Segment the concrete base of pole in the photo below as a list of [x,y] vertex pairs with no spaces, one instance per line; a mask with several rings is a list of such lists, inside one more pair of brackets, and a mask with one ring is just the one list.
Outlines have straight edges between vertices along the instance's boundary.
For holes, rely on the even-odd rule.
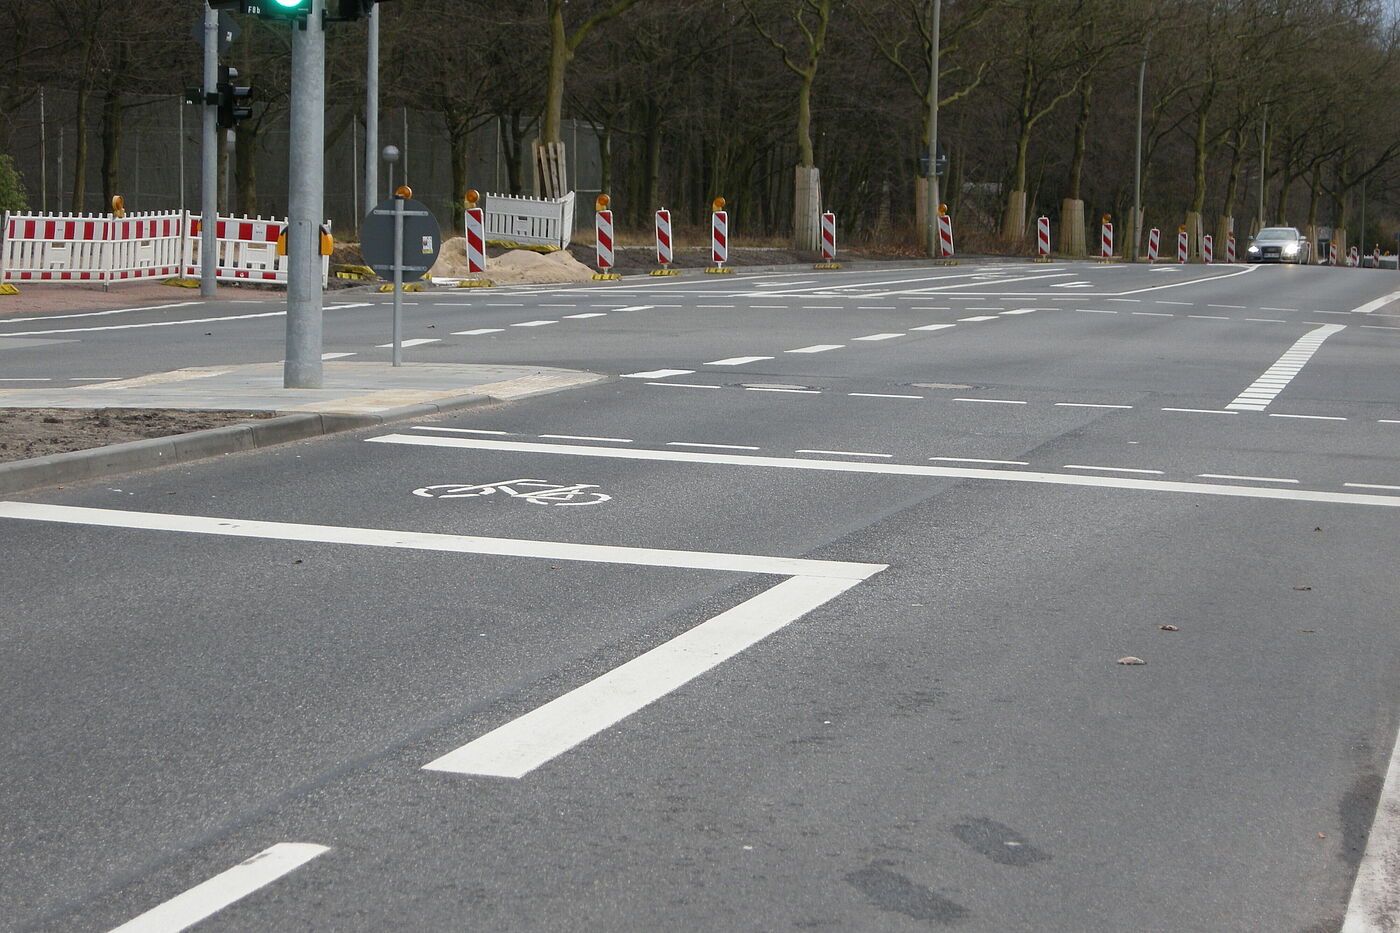
[[1064,199],[1061,206],[1059,251],[1064,255],[1073,258],[1084,258],[1087,254],[1084,215],[1084,202],[1080,199]]
[[802,250],[819,251],[821,243],[820,223],[821,203],[820,173],[818,168],[800,165],[795,167],[794,238],[794,248]]
[[1014,190],[1008,193],[1007,202],[1002,225],[1002,238],[1010,242],[1017,243],[1024,237],[1026,228],[1026,216],[1027,194],[1024,190]]
[[1188,241],[1187,249],[1188,261],[1193,262],[1203,262],[1202,240],[1203,228],[1201,212],[1188,212],[1185,219]]

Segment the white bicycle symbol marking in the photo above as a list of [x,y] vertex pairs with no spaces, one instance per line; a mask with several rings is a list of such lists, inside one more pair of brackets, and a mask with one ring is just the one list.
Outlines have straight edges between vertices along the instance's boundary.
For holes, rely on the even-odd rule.
[[600,488],[595,484],[581,484],[565,485],[534,479],[518,479],[507,481],[472,485],[442,484],[414,489],[413,494],[421,497],[450,499],[488,496],[499,492],[510,497],[522,498],[528,502],[541,505],[599,504],[610,500],[611,496],[598,492],[589,492]]

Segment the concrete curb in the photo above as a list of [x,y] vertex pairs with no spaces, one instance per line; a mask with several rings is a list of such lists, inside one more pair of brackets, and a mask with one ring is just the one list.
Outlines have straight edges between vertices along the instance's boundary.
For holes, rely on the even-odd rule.
[[287,442],[490,404],[500,400],[488,395],[468,394],[366,414],[332,413],[308,413],[284,415],[270,419],[203,430],[181,435],[136,441],[0,464],[0,496],[49,486],[92,479],[282,444]]

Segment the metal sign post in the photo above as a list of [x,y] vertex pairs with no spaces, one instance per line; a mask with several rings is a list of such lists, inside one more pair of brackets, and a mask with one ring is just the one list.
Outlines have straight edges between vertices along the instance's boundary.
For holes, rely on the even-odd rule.
[[367,265],[393,282],[392,341],[392,366],[402,366],[402,296],[405,273],[415,273],[415,278],[426,274],[435,262],[440,248],[440,228],[434,216],[420,203],[397,194],[392,199],[382,202],[365,217],[361,231],[361,253]]

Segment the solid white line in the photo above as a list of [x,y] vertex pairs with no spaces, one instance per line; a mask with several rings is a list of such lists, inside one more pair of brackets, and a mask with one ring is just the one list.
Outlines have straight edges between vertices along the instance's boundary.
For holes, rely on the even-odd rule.
[[774,359],[774,357],[768,356],[747,356],[745,357],[737,357],[708,362],[703,365],[742,365],[755,362]]
[[169,308],[179,308],[202,304],[198,301],[190,301],[155,306],[124,308],[85,312],[17,318],[9,318],[4,320],[5,324],[92,317],[135,312],[162,310]]
[[1227,479],[1249,481],[1290,483],[1295,484],[1299,482],[1297,479],[1248,476],[1225,474],[1198,474],[1197,476],[1201,478],[1218,479]]
[[934,324],[912,327],[911,330],[918,331],[933,331],[955,327],[955,324],[949,323],[943,324]]
[[717,444],[693,442],[668,442],[667,446],[680,446],[702,448],[740,450],[758,450],[762,448],[753,446]]
[[882,458],[891,458],[892,454],[882,453],[832,450],[812,449],[798,449],[797,453],[849,456],[873,457]]
[[901,399],[922,399],[926,396],[916,395],[888,394],[878,393],[864,393],[852,392],[847,395],[854,397],[892,398]]
[[1026,401],[982,398],[954,398],[953,401],[970,402],[976,402],[997,404],[1020,405],[1024,405],[1028,404]]
[[696,384],[673,383],[653,382],[647,382],[646,385],[675,387],[686,388],[711,389],[718,389],[723,387],[718,385]]
[[1195,413],[1226,414],[1237,414],[1237,411],[1219,410],[1193,409],[1191,408],[1162,408],[1161,411]]
[[821,394],[820,390],[795,389],[751,386],[745,386],[746,391],[771,392],[801,394]]
[[789,353],[819,353],[841,348],[845,345],[813,345],[807,347],[783,351]]
[[935,461],[971,463],[1012,465],[1029,465],[1028,461],[997,460],[993,459],[960,458],[951,457],[930,457],[929,460]]
[[424,765],[424,770],[510,778],[519,778],[698,677],[856,585],[858,580],[800,576],[784,581],[584,685]]
[[451,332],[455,335],[479,335],[503,332],[504,328],[481,328],[477,329],[469,330],[458,332]]
[[329,851],[329,847],[308,843],[279,843],[117,927],[110,933],[174,933],[187,929],[246,896],[292,872],[313,859]]
[[5,378],[0,378],[0,382],[23,382],[46,381],[52,381],[52,377],[7,377]]
[[[231,537],[353,545],[426,551],[613,564],[795,576],[820,576],[852,580],[864,579],[885,565],[727,553],[583,544],[324,525],[272,522],[228,518],[77,507],[6,501],[0,503],[0,518],[143,530],[192,533]],[[425,435],[390,435],[398,443],[450,447],[506,444],[511,442]],[[640,452],[630,448],[594,448],[529,442],[531,446],[547,451],[586,450],[622,456]],[[667,458],[733,456],[672,451],[646,451]]]
[[691,374],[696,371],[690,370],[666,369],[658,369],[660,370],[647,371],[625,374],[621,374],[621,378],[638,378],[655,379],[678,375]]
[[1034,308],[1019,308],[1000,312],[1000,316],[1010,316],[1021,315],[1035,312],[1038,309]]
[[997,315],[978,315],[980,316],[975,316],[958,319],[961,322],[979,322],[992,320],[996,319]]
[[648,310],[657,307],[654,305],[639,305],[635,306],[630,306],[611,309],[612,311],[624,312]]
[[1105,471],[1140,474],[1163,475],[1163,471],[1159,470],[1131,468],[1122,468],[1101,466],[1085,465],[1067,464],[1062,468],[1067,469],[1076,469]]
[[[1120,296],[1131,295],[1199,284],[1216,282],[1222,279],[1250,273],[1256,270],[1258,266],[1247,266],[1235,271],[1220,275],[1206,275],[1198,278],[1167,284],[1120,292]],[[1189,305],[1194,303],[1184,302],[1159,301],[1156,303]]]
[[1390,762],[1383,782],[1374,820],[1367,836],[1367,845],[1360,861],[1340,933],[1392,933],[1395,929],[1394,919],[1400,915],[1400,892],[1396,883],[1396,869],[1400,864],[1400,738],[1393,746]]
[[8,332],[0,335],[0,337],[15,337],[118,330],[171,326],[186,324],[200,324],[263,318],[286,315],[286,310],[279,311],[227,316],[140,323],[34,331]]
[[329,352],[321,354],[321,360],[326,361],[354,356],[358,354],[352,352]]
[[[405,348],[434,343],[441,342],[441,338],[415,338],[400,341],[400,346]],[[393,343],[385,343],[387,344],[375,345],[379,348],[389,348],[393,347]]]
[[414,425],[413,429],[418,430],[476,434],[499,436],[512,436],[512,432],[495,430],[475,429],[467,429],[419,425]]
[[607,312],[587,312],[577,314],[565,315],[564,318],[569,319],[587,319],[606,316]]
[[1358,307],[1351,310],[1351,313],[1371,313],[1383,306],[1400,299],[1400,291],[1396,291],[1382,297],[1366,303]]
[[537,435],[543,439],[556,439],[609,442],[624,443],[633,443],[633,439],[608,437],[583,436],[548,434]]
[[[1052,485],[1128,489],[1245,498],[1320,502],[1400,508],[1400,497],[1310,490],[1252,487],[1146,479],[1009,470],[850,461],[832,461],[634,448],[605,448],[463,438],[391,434],[365,439],[369,442],[578,456],[804,470],[987,480]],[[0,518],[11,508],[24,507],[27,503],[0,503]]]
[[1369,484],[1359,483],[1344,483],[1343,485],[1347,487],[1392,490],[1400,491],[1400,485]]
[[1056,402],[1054,406],[1061,407],[1077,407],[1107,409],[1131,409],[1135,406],[1128,405],[1093,403],[1078,403]]
[[1232,409],[1261,410],[1276,397],[1317,351],[1328,337],[1344,329],[1346,325],[1324,324],[1300,338],[1259,378],[1226,407]]
[[880,341],[899,337],[906,335],[903,333],[880,333],[876,334],[853,338],[854,340],[865,341]]
[[1338,416],[1324,416],[1297,414],[1270,413],[1269,417],[1315,420],[1345,421],[1349,418]]
[[515,327],[534,327],[547,325],[559,322],[555,320],[534,320],[530,321],[517,323],[509,325]]

